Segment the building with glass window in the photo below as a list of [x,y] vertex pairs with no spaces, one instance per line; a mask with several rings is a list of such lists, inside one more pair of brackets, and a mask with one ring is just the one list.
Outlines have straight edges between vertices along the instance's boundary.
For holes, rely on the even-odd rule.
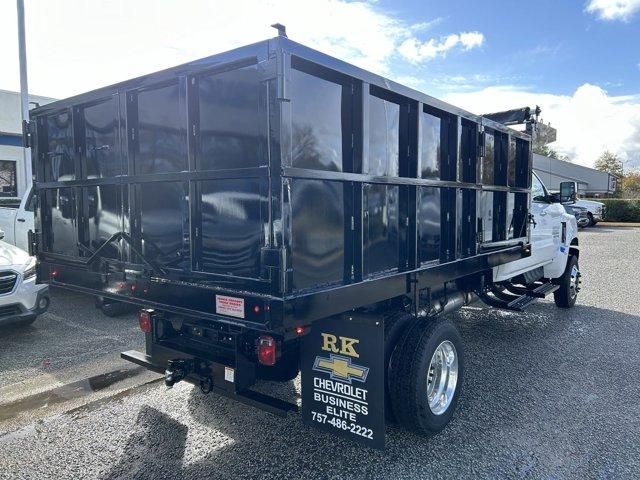
[[[23,164],[24,160],[24,154],[22,146],[22,137],[20,93],[12,91],[0,90],[0,197],[19,197],[23,194],[26,187]],[[43,105],[51,102],[56,99],[40,96],[30,95],[30,108],[39,105]]]

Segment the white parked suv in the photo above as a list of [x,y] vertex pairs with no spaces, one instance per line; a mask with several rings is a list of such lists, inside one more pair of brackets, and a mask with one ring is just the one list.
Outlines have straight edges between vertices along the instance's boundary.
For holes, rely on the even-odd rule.
[[[4,241],[0,242],[0,326],[11,325],[25,326],[33,323],[37,316],[45,312],[50,302],[48,285],[36,284],[36,258],[31,256],[27,252]],[[0,241],[4,237],[4,232],[0,231]]]

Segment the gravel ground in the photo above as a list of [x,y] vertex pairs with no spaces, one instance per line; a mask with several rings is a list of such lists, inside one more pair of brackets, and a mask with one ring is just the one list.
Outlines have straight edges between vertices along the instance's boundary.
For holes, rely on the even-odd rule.
[[[304,426],[296,414],[283,419],[182,384],[168,392],[147,373],[131,372],[128,379],[71,400],[20,413],[0,424],[0,478],[284,478],[582,478],[640,478],[640,341],[639,228],[612,229],[601,226],[581,232],[583,285],[577,308],[567,311],[557,310],[551,301],[539,301],[522,314],[470,307],[450,316],[462,332],[466,350],[465,392],[454,420],[441,434],[427,440],[390,425],[387,429],[387,449],[383,452],[373,451]],[[6,403],[3,391],[19,399],[52,384],[63,391],[70,381],[82,379],[80,366],[89,365],[93,375],[123,368],[116,353],[140,344],[135,318],[106,319],[94,310],[89,298],[57,293],[53,310],[26,331],[0,334],[1,403]],[[276,386],[280,394],[291,395],[299,385],[295,383]]]

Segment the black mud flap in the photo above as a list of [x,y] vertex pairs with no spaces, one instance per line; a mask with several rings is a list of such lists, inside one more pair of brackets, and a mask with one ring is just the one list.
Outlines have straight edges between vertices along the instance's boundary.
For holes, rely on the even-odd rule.
[[301,350],[302,380],[302,409],[303,421],[318,428],[364,444],[372,448],[383,449],[385,444],[384,387],[384,324],[381,316],[355,314],[330,318],[314,323],[312,331],[304,337]]

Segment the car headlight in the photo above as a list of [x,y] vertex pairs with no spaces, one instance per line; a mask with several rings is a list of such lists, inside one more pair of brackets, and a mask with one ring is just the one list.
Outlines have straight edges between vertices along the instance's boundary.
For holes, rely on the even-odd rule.
[[37,262],[35,257],[31,257],[27,264],[25,269],[23,273],[23,279],[28,279],[36,276],[36,266]]

